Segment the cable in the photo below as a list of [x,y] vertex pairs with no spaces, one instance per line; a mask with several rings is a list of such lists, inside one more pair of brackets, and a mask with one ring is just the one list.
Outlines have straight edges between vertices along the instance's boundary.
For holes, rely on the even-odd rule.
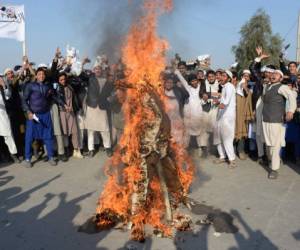
[[298,17],[296,20],[288,31],[283,38],[283,40],[285,40],[287,36],[294,28],[298,22]]

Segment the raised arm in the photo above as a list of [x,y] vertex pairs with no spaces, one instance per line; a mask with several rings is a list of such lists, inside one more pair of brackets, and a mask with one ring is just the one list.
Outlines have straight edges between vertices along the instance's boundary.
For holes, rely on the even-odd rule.
[[190,87],[188,83],[182,75],[178,69],[177,68],[174,72],[175,74],[178,78],[181,84],[186,90],[188,93],[190,88]]

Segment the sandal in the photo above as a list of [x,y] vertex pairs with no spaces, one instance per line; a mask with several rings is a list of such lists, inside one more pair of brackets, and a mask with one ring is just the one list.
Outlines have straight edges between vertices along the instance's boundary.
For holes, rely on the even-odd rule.
[[231,161],[229,161],[229,168],[232,169],[236,168],[237,166],[237,164],[235,160]]
[[277,171],[271,170],[271,171],[268,176],[269,179],[277,179],[278,177],[278,172]]
[[221,164],[226,162],[225,158],[219,158],[215,160],[212,162],[215,164]]

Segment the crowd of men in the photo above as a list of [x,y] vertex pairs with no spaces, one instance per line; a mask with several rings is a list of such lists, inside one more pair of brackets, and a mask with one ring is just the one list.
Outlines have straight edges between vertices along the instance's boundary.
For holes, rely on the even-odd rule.
[[[271,65],[265,65],[264,60],[268,57],[261,48],[256,48],[257,56],[250,65],[239,73],[234,69],[227,70],[221,69],[203,69],[199,64],[189,65],[178,57],[174,59],[161,75],[165,96],[165,107],[171,122],[171,134],[173,139],[188,149],[195,144],[201,158],[206,158],[216,150],[218,157],[213,163],[218,164],[227,164],[232,170],[237,166],[236,157],[244,161],[247,157],[269,167],[269,179],[276,179],[283,158],[289,157],[297,163],[300,158],[300,75],[297,71],[297,62],[289,62],[286,66],[283,58],[278,58],[278,67]],[[6,69],[0,80],[0,161],[14,161],[28,167],[33,167],[32,156],[47,161],[54,166],[60,161],[67,161],[69,157],[81,158],[94,156],[97,150],[103,149],[110,158],[124,127],[124,118],[121,105],[126,99],[126,89],[120,87],[115,83],[124,78],[125,66],[120,63],[109,65],[107,58],[103,56],[89,69],[84,68],[90,61],[86,59],[76,68],[70,57],[63,58],[58,48],[51,65],[41,64],[36,67],[25,56],[21,65]]]

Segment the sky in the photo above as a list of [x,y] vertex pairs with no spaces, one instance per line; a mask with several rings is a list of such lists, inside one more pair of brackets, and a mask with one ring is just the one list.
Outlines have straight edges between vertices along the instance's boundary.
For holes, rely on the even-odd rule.
[[[275,1],[259,0],[175,0],[173,12],[160,18],[159,25],[159,34],[168,40],[170,47],[168,54],[172,56],[177,52],[185,59],[196,59],[199,54],[211,54],[213,68],[228,67],[234,62],[234,56],[230,48],[239,42],[239,29],[255,13],[258,8],[263,8],[271,18],[273,32],[278,33],[285,39],[284,44],[292,44],[287,52],[287,58],[294,60],[296,56],[297,21],[300,10],[300,0]],[[56,47],[60,47],[64,53],[67,44],[74,46],[79,50],[80,57],[88,56],[92,59],[95,58],[94,46],[95,42],[85,30],[87,24],[92,23],[95,17],[109,16],[111,10],[115,6],[119,4],[124,5],[125,0],[16,0],[0,1],[0,5],[11,4],[25,4],[26,34],[26,43],[29,60],[38,63],[49,63],[53,58]],[[9,67],[20,64],[22,57],[22,44],[14,40],[0,38],[0,72]]]

